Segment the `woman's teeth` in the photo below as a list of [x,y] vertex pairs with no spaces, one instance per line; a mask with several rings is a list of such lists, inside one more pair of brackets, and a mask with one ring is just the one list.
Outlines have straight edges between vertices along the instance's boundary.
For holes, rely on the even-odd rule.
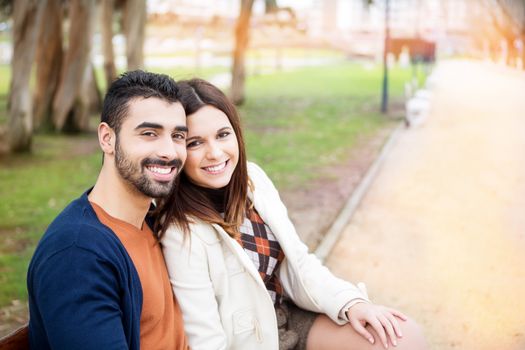
[[216,165],[208,167],[204,167],[204,170],[211,172],[216,172],[221,170],[225,168],[226,164],[226,162],[223,162],[223,163]]

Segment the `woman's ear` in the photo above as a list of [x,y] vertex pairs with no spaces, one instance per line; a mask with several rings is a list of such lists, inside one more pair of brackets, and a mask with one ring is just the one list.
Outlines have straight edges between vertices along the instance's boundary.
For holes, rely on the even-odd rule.
[[110,155],[114,154],[115,149],[116,135],[113,129],[107,124],[107,123],[103,122],[98,125],[98,134],[99,144],[101,148],[104,153]]

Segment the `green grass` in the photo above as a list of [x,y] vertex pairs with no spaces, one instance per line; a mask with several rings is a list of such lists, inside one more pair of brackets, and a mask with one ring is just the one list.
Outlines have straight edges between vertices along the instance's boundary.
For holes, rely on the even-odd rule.
[[[344,53],[339,50],[324,49],[310,48],[289,48],[287,47],[280,50],[282,57],[291,58],[303,58],[307,57],[324,58],[344,58]],[[246,56],[249,59],[268,57],[271,58],[275,57],[277,49],[275,48],[253,48],[247,51]]]
[[11,74],[10,65],[0,64],[0,93],[2,94],[7,93],[9,86],[9,85],[11,78]]
[[[306,68],[284,74],[262,75],[249,80],[247,86],[247,102],[240,110],[245,125],[248,152],[251,159],[262,164],[271,177],[279,187],[302,186],[309,180],[325,175],[322,170],[324,166],[343,161],[348,156],[349,150],[361,140],[365,139],[389,122],[379,111],[379,95],[381,83],[381,68],[365,69],[357,64],[344,64],[338,66],[314,68]],[[401,98],[404,82],[410,73],[404,70],[398,69],[391,72],[391,92],[393,100]]]
[[0,64],[0,125],[4,124],[7,120],[7,97],[11,75],[10,66],[6,65]]
[[[357,64],[342,64],[337,66],[306,68],[290,72],[248,78],[246,104],[240,108],[245,129],[249,158],[261,164],[280,188],[306,185],[309,180],[324,175],[322,167],[343,161],[358,143],[392,122],[378,113],[381,78],[381,68],[366,69]],[[78,150],[91,139],[95,141],[96,135],[71,136],[41,135],[34,136],[34,154],[0,159],[0,285],[0,307],[8,305],[13,299],[26,301],[25,276],[29,260],[40,237],[53,219],[67,204],[95,182],[100,166],[100,151],[88,149]],[[211,68],[195,74],[182,70],[162,70],[151,68],[150,71],[161,71],[180,79],[196,75],[207,77],[225,71],[221,68]],[[403,82],[410,77],[410,71],[394,70],[391,75],[392,96],[401,96]],[[0,66],[2,78],[10,73],[4,67]],[[6,92],[7,86],[0,86],[0,95]],[[9,79],[1,79],[1,85]]]
[[86,138],[92,139],[96,135],[88,135],[73,137],[54,135],[36,135],[33,154],[2,159],[0,170],[0,192],[2,200],[0,204],[0,279],[0,306],[4,306],[14,299],[23,300],[27,299],[24,281],[28,262],[38,240],[47,226],[63,208],[96,180],[101,158],[99,152],[91,152],[87,155],[74,155],[74,149],[76,144]]

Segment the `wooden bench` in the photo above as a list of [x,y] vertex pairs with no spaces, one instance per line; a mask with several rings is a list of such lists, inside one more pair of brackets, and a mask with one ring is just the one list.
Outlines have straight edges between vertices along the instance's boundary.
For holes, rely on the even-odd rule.
[[21,327],[4,337],[0,338],[0,350],[29,350],[29,340],[28,325],[24,325],[26,326]]

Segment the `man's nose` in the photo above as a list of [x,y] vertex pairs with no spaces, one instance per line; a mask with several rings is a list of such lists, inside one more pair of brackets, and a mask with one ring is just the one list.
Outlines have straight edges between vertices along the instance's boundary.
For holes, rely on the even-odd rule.
[[167,136],[162,138],[162,142],[160,142],[159,147],[157,151],[158,156],[163,159],[168,160],[172,160],[176,158],[180,158],[180,155],[178,155],[177,150],[177,146],[171,136]]

